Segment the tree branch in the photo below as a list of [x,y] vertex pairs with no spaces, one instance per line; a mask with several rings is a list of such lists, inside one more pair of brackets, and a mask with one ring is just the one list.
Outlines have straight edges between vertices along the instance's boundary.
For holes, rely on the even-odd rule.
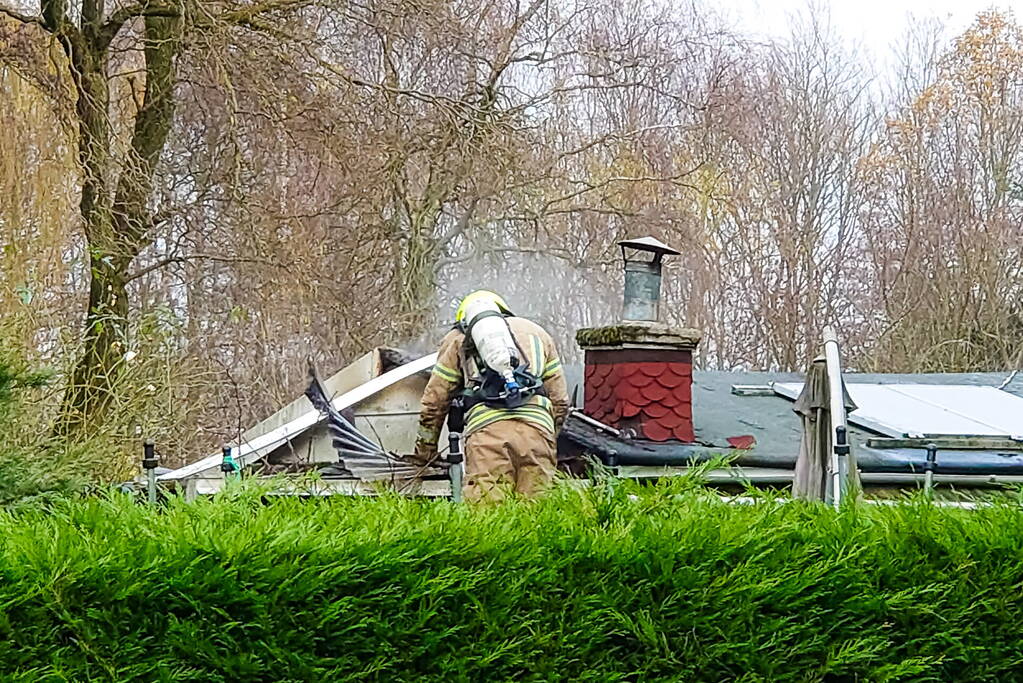
[[53,33],[64,31],[68,26],[66,0],[41,0],[40,4],[43,26]]
[[134,4],[122,7],[114,12],[102,26],[99,39],[104,50],[117,35],[126,22],[139,17],[167,17],[172,18],[181,16],[181,8],[171,5],[154,5],[148,0],[144,0]]
[[317,5],[316,0],[264,0],[233,11],[228,11],[216,16],[219,21],[229,23],[246,24],[272,12],[284,10],[298,9]]
[[457,256],[441,258],[438,262],[438,267],[442,268],[467,262],[481,255],[514,253],[551,256],[566,261],[574,263],[578,260],[571,256],[566,250],[546,247],[474,247]]
[[457,238],[464,234],[472,219],[475,211],[481,199],[477,197],[472,200],[467,208],[451,228],[451,229],[444,233],[438,241],[440,245],[447,245]]
[[119,179],[113,208],[119,236],[129,246],[128,253],[137,254],[145,243],[149,221],[146,204],[152,193],[154,171],[173,123],[175,102],[174,95],[176,57],[180,46],[180,19],[165,17],[146,17],[143,47],[146,73],[144,105],[137,113],[126,166]]
[[39,26],[45,30],[49,31],[50,29],[41,17],[24,14],[7,7],[0,5],[0,14],[11,18],[26,24],[34,24]]
[[208,261],[220,263],[244,263],[270,266],[278,268],[287,268],[286,264],[269,261],[262,259],[239,257],[227,257],[210,254],[192,254],[179,256],[170,256],[143,267],[129,274],[125,282],[131,282],[169,265],[187,263],[198,261]]

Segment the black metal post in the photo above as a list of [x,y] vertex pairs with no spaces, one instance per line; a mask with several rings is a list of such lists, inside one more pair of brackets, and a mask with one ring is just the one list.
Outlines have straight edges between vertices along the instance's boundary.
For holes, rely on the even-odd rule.
[[927,454],[925,466],[925,494],[928,499],[931,499],[933,495],[933,487],[934,473],[936,468],[937,446],[933,443],[929,443],[926,447]]
[[233,474],[240,478],[241,468],[231,455],[232,449],[230,445],[224,444],[222,447],[222,457],[221,470],[224,474],[226,479]]
[[144,456],[142,461],[142,465],[147,477],[148,501],[151,505],[155,505],[157,489],[156,480],[156,469],[159,463],[159,459],[155,453],[155,443],[151,440],[147,439],[144,443]]
[[463,470],[464,455],[462,449],[462,436],[464,428],[464,403],[461,397],[456,397],[450,404],[447,421],[449,444],[449,450],[447,456],[447,460],[450,465],[448,469],[453,502],[462,502]]
[[844,499],[848,489],[849,474],[848,457],[850,453],[850,446],[848,442],[848,437],[847,428],[843,425],[839,425],[835,427],[835,442],[833,446],[839,473],[838,480],[838,489],[836,499],[840,501]]

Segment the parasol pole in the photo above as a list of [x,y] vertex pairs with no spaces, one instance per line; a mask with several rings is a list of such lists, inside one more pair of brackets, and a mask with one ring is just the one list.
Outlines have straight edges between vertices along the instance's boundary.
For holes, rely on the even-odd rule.
[[847,418],[844,397],[839,345],[837,336],[833,328],[827,327],[824,331],[824,347],[828,379],[830,412],[832,433],[831,471],[832,477],[832,502],[837,509],[847,493],[848,480],[848,457],[849,451]]

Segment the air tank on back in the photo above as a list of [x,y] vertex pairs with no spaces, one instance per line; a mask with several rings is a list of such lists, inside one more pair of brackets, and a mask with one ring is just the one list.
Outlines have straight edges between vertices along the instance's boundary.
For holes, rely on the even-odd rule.
[[[516,343],[498,305],[492,299],[480,298],[467,303],[464,320],[468,323],[475,320],[471,327],[470,332],[473,342],[482,361],[490,368],[503,377],[508,391],[515,391],[519,388],[513,374],[514,368],[513,361],[518,355]],[[486,315],[477,319],[482,313],[495,313],[498,315]]]

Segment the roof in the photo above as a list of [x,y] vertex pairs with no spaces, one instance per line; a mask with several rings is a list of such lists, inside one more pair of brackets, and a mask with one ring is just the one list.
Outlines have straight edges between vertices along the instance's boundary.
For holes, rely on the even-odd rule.
[[[306,398],[301,398],[301,412],[282,424],[232,448],[232,455],[241,468],[257,461],[285,443],[320,423],[325,419],[322,413],[311,405]],[[436,352],[393,369],[359,385],[332,399],[331,404],[335,410],[341,411],[371,397],[394,384],[432,367],[437,357]],[[160,480],[182,480],[218,468],[222,460],[222,454],[218,452],[160,476]]]
[[[777,395],[738,395],[731,393],[734,385],[766,386],[775,383],[800,383],[805,378],[802,373],[780,372],[745,372],[693,370],[692,398],[696,441],[722,445],[731,437],[747,434],[755,437],[758,452],[790,456],[794,456],[798,449],[801,437],[801,423],[792,409],[792,402]],[[1009,372],[987,373],[934,373],[916,374],[847,372],[844,376],[846,383],[962,385],[998,387],[1008,378]],[[577,387],[582,398],[583,368],[579,365],[568,365],[565,371],[570,393]],[[1006,386],[1004,390],[1023,398],[1023,372]],[[850,432],[865,437],[875,435],[851,425]]]
[[[917,384],[846,383],[852,403],[848,417],[848,422],[890,437],[901,438],[932,438],[944,436],[967,437],[1006,437],[1023,441],[1023,398],[993,386]],[[804,390],[804,383],[773,383],[774,392],[796,401]]]
[[[794,460],[801,438],[801,423],[792,408],[792,402],[773,393],[766,395],[737,395],[732,392],[733,385],[762,385],[801,382],[804,375],[798,373],[703,371],[693,371],[692,406],[696,442],[718,446],[732,445],[734,437],[748,435],[755,439],[755,455]],[[296,401],[292,411],[281,411],[279,420],[267,423],[267,430],[235,447],[235,458],[243,466],[258,459],[322,421],[322,415],[303,398]],[[999,387],[1009,373],[884,374],[846,373],[846,383],[965,385]],[[331,402],[339,410],[357,403],[387,387],[431,366],[435,358],[433,354],[386,372],[370,381],[358,381]],[[184,479],[219,467],[221,456],[219,452],[182,468],[161,474],[160,480]],[[581,365],[567,365],[564,369],[570,393],[577,387],[581,404],[583,369]],[[1005,386],[1005,390],[1023,398],[1023,376],[1018,376]],[[850,431],[854,438],[858,435],[864,440],[874,434],[852,426]]]
[[[794,402],[767,388],[774,383],[800,383],[804,377],[797,373],[695,371],[692,393],[697,444],[643,443],[628,441],[613,446],[619,462],[630,459],[665,466],[678,461],[680,455],[698,462],[703,452],[719,450],[737,442],[736,437],[744,434],[753,437],[755,445],[739,454],[735,464],[745,467],[791,469],[797,457],[802,434],[800,420],[793,410]],[[1023,476],[1023,455],[1017,446],[992,445],[961,448],[941,445],[936,472],[941,475]],[[850,430],[860,471],[875,473],[921,473],[926,460],[926,449],[904,442],[880,444],[867,442],[878,437],[876,433],[851,425]],[[997,388],[1005,381],[1007,373],[893,374],[848,373],[845,378],[848,385],[960,385]],[[1004,389],[1014,396],[1023,397],[1023,381],[1015,378]],[[752,388],[763,387],[765,391],[750,390],[736,395],[731,388],[737,385]],[[569,372],[571,378],[579,376]]]
[[[756,438],[758,451],[781,455],[794,455],[798,450],[801,434],[799,417],[792,411],[792,402],[775,395],[734,395],[731,389],[733,385],[768,385],[772,383],[786,383],[803,382],[803,373],[694,371],[693,408],[697,439],[702,442],[724,443],[725,439],[743,429]],[[999,387],[1005,380],[1009,373],[952,373],[906,374],[845,373],[845,383],[959,385]],[[1023,397],[1023,377],[1016,376],[1004,389],[1017,396]],[[850,433],[866,438],[875,434],[851,425]]]

